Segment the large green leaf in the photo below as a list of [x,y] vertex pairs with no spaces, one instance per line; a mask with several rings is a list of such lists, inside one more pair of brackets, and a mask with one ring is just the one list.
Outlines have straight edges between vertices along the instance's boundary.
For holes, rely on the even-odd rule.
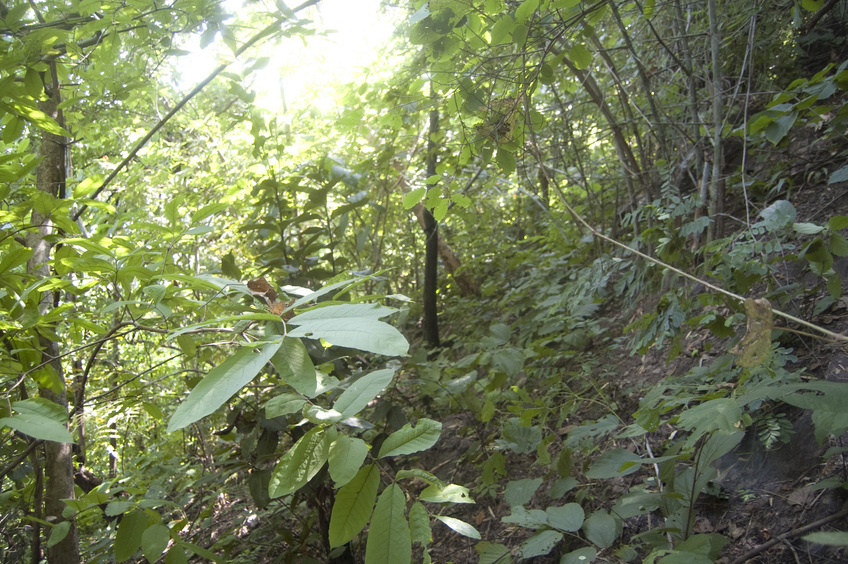
[[10,417],[0,418],[0,426],[6,426],[38,439],[64,443],[74,443],[73,438],[65,425],[68,416],[65,408],[45,398],[33,398],[13,403],[11,408],[18,413]]
[[114,545],[115,558],[119,563],[131,558],[141,545],[143,533],[151,524],[148,514],[141,510],[136,510],[126,515],[122,519],[118,528]]
[[587,539],[600,548],[607,548],[613,544],[618,535],[618,532],[615,520],[612,516],[603,511],[598,511],[591,514],[584,522],[582,526],[583,531]]
[[523,558],[527,559],[548,554],[563,537],[561,532],[548,529],[536,533],[525,541],[521,546],[521,554]]
[[408,350],[408,343],[403,335],[394,327],[381,321],[366,317],[351,317],[345,316],[337,318],[318,319],[310,321],[298,320],[296,316],[289,323],[297,322],[301,325],[287,334],[291,337],[305,337],[315,339],[322,339],[333,345],[347,347],[389,356],[399,356],[406,355]]
[[187,398],[172,415],[166,431],[171,432],[185,427],[214,412],[254,378],[281,346],[281,341],[261,345],[256,352],[252,347],[242,347],[218,366],[211,371],[196,385]]
[[440,436],[442,424],[436,421],[424,418],[419,420],[417,426],[413,427],[408,424],[391,434],[383,443],[379,454],[379,458],[409,454],[425,450],[433,446]]
[[349,541],[363,529],[371,515],[380,481],[380,470],[374,463],[362,468],[357,472],[356,476],[341,488],[336,495],[329,526],[329,540],[331,547],[338,547]]
[[546,508],[545,512],[547,516],[548,523],[553,527],[560,530],[570,532],[575,532],[579,530],[583,524],[585,515],[583,508],[577,503],[568,503],[559,507],[550,507]]
[[613,449],[603,453],[586,473],[586,476],[592,479],[605,479],[623,476],[636,472],[640,467],[638,463],[642,460],[639,455],[632,453],[625,449]]
[[337,487],[342,486],[350,481],[356,474],[363,462],[370,447],[362,439],[349,437],[345,435],[340,435],[337,439],[330,444],[328,461],[330,475]]
[[334,404],[333,408],[341,414],[342,420],[353,416],[363,409],[383,390],[390,384],[394,374],[394,369],[382,369],[368,374],[358,379],[344,392],[339,397]]
[[433,540],[429,513],[422,503],[416,501],[411,507],[409,511],[409,520],[412,543],[418,543],[425,547]]
[[307,431],[282,458],[272,474],[269,486],[269,494],[272,499],[295,492],[305,485],[309,480],[315,476],[328,459],[329,441],[324,428],[317,426]]
[[144,530],[141,539],[141,544],[142,552],[149,562],[156,562],[165,550],[170,540],[170,535],[169,530],[166,526],[159,524],[155,524]]
[[319,376],[305,347],[299,339],[286,338],[271,360],[280,377],[297,391],[307,397],[314,398],[322,389],[319,380]]
[[411,535],[408,523],[404,513],[406,501],[405,495],[397,484],[391,484],[383,491],[378,500],[372,517],[366,545],[365,564],[404,564],[411,563]]

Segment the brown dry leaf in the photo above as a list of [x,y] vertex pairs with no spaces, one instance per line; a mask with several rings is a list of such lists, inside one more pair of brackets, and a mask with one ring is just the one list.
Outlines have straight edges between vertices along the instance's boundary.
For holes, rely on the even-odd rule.
[[277,293],[264,277],[259,277],[261,278],[247,281],[247,287],[251,293],[258,296],[264,297],[269,304],[277,301]]
[[767,359],[771,352],[771,333],[773,326],[771,305],[767,299],[762,298],[758,299],[745,299],[745,305],[747,320],[747,330],[745,335],[730,352],[738,355],[737,364],[742,367],[749,368],[759,366]]
[[272,314],[278,315],[282,315],[287,305],[283,302],[277,301],[269,304],[269,309]]

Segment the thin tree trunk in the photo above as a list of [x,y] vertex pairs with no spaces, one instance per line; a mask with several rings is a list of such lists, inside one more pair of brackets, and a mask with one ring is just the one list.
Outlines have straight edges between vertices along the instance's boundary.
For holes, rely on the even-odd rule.
[[[445,266],[449,274],[453,277],[460,289],[462,297],[479,296],[481,291],[475,280],[466,272],[461,270],[461,262],[450,246],[445,240],[441,233],[437,231],[437,241],[438,255]],[[412,209],[423,229],[427,230],[427,222],[425,213],[430,213],[423,204],[419,202]]]
[[713,138],[713,147],[712,172],[710,185],[708,210],[710,219],[707,236],[708,242],[721,237],[723,233],[724,192],[725,192],[724,180],[722,176],[723,153],[722,140],[722,125],[723,121],[722,108],[723,104],[722,91],[722,75],[720,55],[720,39],[718,25],[718,13],[717,0],[708,0],[709,26],[711,42],[712,82],[712,114],[714,131]]
[[[55,525],[66,520],[61,516],[66,505],[62,500],[74,497],[74,474],[72,444],[47,441],[45,445],[45,462],[44,519]],[[64,192],[65,174],[65,139],[43,131],[41,146],[42,160],[37,167],[36,188],[56,198]],[[50,275],[48,264],[52,249],[51,236],[55,232],[51,218],[33,209],[31,220],[33,227],[27,234],[26,243],[33,251],[28,264],[28,272],[34,277],[45,278]],[[58,343],[41,334],[39,340],[42,359],[53,371],[56,379],[61,385],[61,393],[47,388],[40,389],[40,396],[60,405],[67,414],[67,401],[63,368],[60,360]],[[78,564],[80,560],[78,536],[75,523],[71,522],[70,529],[62,540],[46,550],[49,564]],[[45,91],[49,98],[39,103],[39,109],[54,119],[60,126],[64,126],[62,114],[58,108],[60,100],[55,68],[52,77],[46,78]],[[39,313],[44,316],[52,306],[52,294],[44,292],[39,305]]]
[[[430,347],[436,347],[440,346],[438,323],[437,293],[438,241],[438,225],[430,210],[425,208],[423,212],[424,218],[425,248],[425,266],[423,292],[423,311],[424,315],[423,324],[425,339]],[[439,128],[439,114],[435,106],[430,110],[426,162],[426,172],[428,179],[436,174],[437,156],[436,136]],[[431,86],[431,102],[435,102]]]

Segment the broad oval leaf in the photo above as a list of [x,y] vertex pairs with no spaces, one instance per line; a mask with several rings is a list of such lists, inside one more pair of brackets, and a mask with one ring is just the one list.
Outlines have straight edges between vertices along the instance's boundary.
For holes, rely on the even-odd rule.
[[311,478],[315,476],[327,460],[329,447],[325,429],[321,427],[314,427],[296,442],[293,446],[282,458],[272,474],[269,486],[269,494],[272,499],[295,492],[305,485]]
[[265,405],[265,416],[270,419],[277,417],[299,412],[307,402],[300,395],[288,393],[271,398]]
[[615,519],[610,515],[602,511],[598,511],[591,514],[584,522],[582,528],[587,539],[600,548],[607,548],[613,544],[618,535]]
[[256,353],[252,347],[242,347],[204,377],[189,394],[185,401],[179,406],[170,419],[167,429],[170,432],[183,428],[214,412],[253,379],[273,356],[281,346],[281,341],[264,344]]
[[122,520],[117,531],[114,547],[115,558],[119,563],[131,558],[141,545],[143,533],[151,523],[148,515],[143,510],[136,510],[126,515]]
[[374,463],[360,469],[354,477],[338,491],[335,497],[329,527],[329,540],[331,548],[341,546],[355,537],[366,525],[374,507],[380,480],[380,473],[378,468]]
[[73,437],[66,427],[52,419],[36,414],[28,413],[26,414],[16,414],[10,417],[0,418],[0,427],[6,426],[37,439],[62,443],[73,443]]
[[379,458],[409,454],[428,449],[435,444],[440,435],[442,424],[436,421],[424,418],[419,420],[415,428],[408,424],[393,433],[385,440],[380,449]]
[[378,500],[371,521],[366,546],[365,563],[407,564],[411,562],[411,535],[408,523],[404,514],[406,499],[402,490],[395,484],[391,484],[383,491]]
[[545,511],[549,525],[559,530],[569,532],[574,532],[579,531],[584,522],[585,514],[583,508],[577,503],[568,503],[559,507],[548,507]]
[[341,420],[354,416],[367,406],[375,397],[391,383],[395,371],[392,369],[382,369],[365,375],[357,380],[346,390],[341,394],[334,404],[333,408],[341,414]]
[[290,337],[322,339],[333,345],[352,348],[360,350],[388,356],[402,356],[407,354],[409,345],[404,336],[394,327],[378,320],[368,318],[344,317],[343,318],[323,319],[302,322],[300,326],[288,333]]
[[330,444],[328,461],[330,475],[337,487],[348,483],[356,474],[363,462],[370,447],[362,439],[340,435],[337,439]]
[[155,524],[144,530],[141,539],[141,544],[142,552],[149,562],[156,562],[165,550],[170,540],[170,535],[169,530],[166,526],[159,524]]
[[563,537],[561,532],[548,529],[536,533],[525,541],[521,546],[521,553],[523,558],[527,559],[548,554]]

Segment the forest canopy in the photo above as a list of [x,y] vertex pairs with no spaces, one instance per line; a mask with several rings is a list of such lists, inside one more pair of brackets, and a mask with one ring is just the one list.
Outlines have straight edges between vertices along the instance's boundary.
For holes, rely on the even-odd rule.
[[848,245],[848,1],[598,0],[219,1],[215,0],[0,0],[0,559],[4,562],[386,562],[748,562],[841,561],[848,553],[845,463]]

